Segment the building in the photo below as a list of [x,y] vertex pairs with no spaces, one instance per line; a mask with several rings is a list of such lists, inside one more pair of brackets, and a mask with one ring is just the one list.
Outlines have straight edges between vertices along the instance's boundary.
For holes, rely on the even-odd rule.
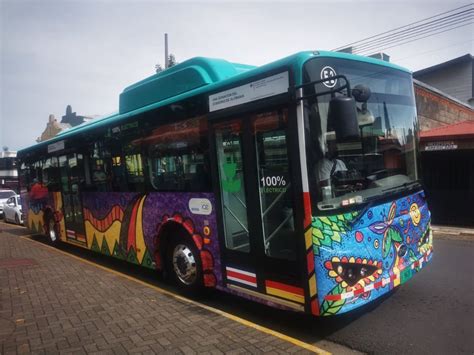
[[417,112],[421,131],[431,130],[431,129],[465,121],[474,119],[473,114],[473,110],[471,106],[444,92],[418,80],[414,79],[414,88],[416,100]]
[[76,112],[72,112],[72,108],[69,104],[66,109],[66,114],[62,116],[60,123],[70,125],[70,127],[73,127],[93,119],[93,117],[76,115]]
[[81,124],[91,120],[95,117],[87,116],[81,116],[72,111],[71,105],[67,105],[66,112],[62,117],[61,121],[59,123],[53,114],[50,115],[45,129],[42,133],[40,137],[38,137],[36,141],[39,142],[44,141],[50,139],[56,135],[60,132],[67,129]]
[[432,220],[433,224],[465,226],[474,226],[474,173],[474,111],[471,105],[430,85],[415,79],[414,84],[418,117],[421,131],[420,138],[420,149],[423,181],[432,213]]
[[474,120],[470,120],[443,126],[422,132],[420,136],[420,147],[422,159],[422,170],[423,180],[430,205],[433,223],[464,226],[474,226]]
[[71,127],[69,124],[63,124],[58,122],[54,115],[50,114],[48,120],[45,130],[42,132],[41,136],[36,139],[38,143],[52,138],[57,134],[63,130],[67,129]]
[[474,107],[474,69],[474,57],[470,54],[465,55],[412,73],[414,78],[437,89],[450,96],[455,98],[464,103]]
[[5,147],[0,153],[0,188],[7,189],[11,189],[17,191],[18,189],[18,175],[16,155],[16,151],[10,151]]

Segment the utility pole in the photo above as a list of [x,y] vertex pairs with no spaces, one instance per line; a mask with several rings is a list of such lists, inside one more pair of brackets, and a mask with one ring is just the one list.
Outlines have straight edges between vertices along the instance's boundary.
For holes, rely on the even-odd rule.
[[168,46],[168,34],[166,33],[164,34],[165,46],[165,70],[169,67],[169,63]]

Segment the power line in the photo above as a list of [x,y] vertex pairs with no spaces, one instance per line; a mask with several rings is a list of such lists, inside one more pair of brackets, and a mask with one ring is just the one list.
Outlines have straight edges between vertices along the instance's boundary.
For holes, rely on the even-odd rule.
[[472,40],[469,40],[457,42],[447,46],[439,47],[435,49],[422,52],[417,52],[416,54],[407,56],[400,58],[397,57],[395,61],[395,57],[392,57],[396,63],[399,63],[407,59],[415,57],[429,53],[436,52],[442,50],[446,50],[444,49],[462,45],[466,43],[470,43],[470,42],[474,43],[474,39],[470,39]]
[[[413,39],[409,41],[404,42],[395,44],[390,46],[378,49],[378,51],[386,50],[387,49],[402,45],[406,44],[419,40],[449,31],[454,29],[462,27],[473,24],[474,22],[470,22],[451,28],[447,29],[443,31],[432,33],[422,37]],[[363,55],[365,54],[360,54]]]
[[409,39],[417,39],[426,38],[423,35],[438,31],[442,29],[450,30],[459,27],[459,25],[468,24],[472,22],[474,18],[472,17],[469,17],[454,21],[447,22],[441,26],[436,26],[432,28],[421,30],[411,34],[400,37],[396,39],[386,41],[367,46],[363,48],[356,47],[353,51],[354,54],[362,53],[377,50],[388,45],[394,44],[405,41]]
[[367,49],[393,42],[420,35],[424,34],[434,29],[444,28],[448,26],[458,24],[464,21],[470,20],[473,18],[474,10],[469,10],[453,15],[449,16],[450,18],[446,17],[406,30],[391,34],[391,35],[383,37],[379,39],[355,46],[353,51],[354,53],[367,50]]
[[411,26],[440,16],[446,14],[468,7],[472,7],[472,4],[468,4],[439,14],[420,20],[414,22],[388,31],[383,32],[379,34],[368,37],[348,44],[334,49],[332,50],[336,51],[352,46],[356,45],[358,43],[364,42],[371,39],[396,31],[401,29],[406,28]]

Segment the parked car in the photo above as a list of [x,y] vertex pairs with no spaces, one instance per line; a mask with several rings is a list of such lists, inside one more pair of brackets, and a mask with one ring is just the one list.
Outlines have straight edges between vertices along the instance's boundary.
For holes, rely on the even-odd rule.
[[3,216],[3,207],[5,202],[11,197],[16,195],[15,191],[12,190],[0,189],[0,217]]
[[20,197],[19,195],[15,195],[7,199],[3,206],[3,210],[5,222],[9,222],[9,221],[13,222],[17,224],[23,224],[23,219],[21,203]]

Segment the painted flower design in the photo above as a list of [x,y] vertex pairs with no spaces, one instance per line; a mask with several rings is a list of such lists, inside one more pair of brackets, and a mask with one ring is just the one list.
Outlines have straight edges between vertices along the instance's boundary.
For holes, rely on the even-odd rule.
[[382,274],[382,263],[383,262],[352,257],[349,258],[345,256],[341,258],[335,256],[330,260],[326,261],[324,265],[328,271],[328,275],[344,288],[348,292],[360,289],[373,282]]

